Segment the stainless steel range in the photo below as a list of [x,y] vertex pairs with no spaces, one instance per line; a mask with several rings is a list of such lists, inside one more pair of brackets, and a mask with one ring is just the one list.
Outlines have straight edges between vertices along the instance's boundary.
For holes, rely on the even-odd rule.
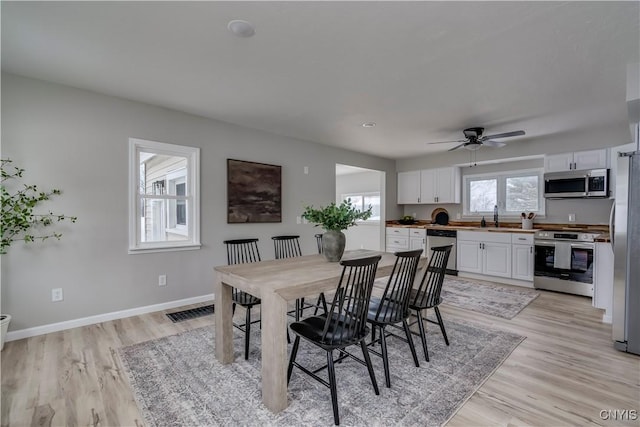
[[572,231],[560,230],[556,231],[537,231],[534,238],[535,249],[534,288],[557,291],[566,293],[593,297],[594,264],[595,246],[594,240],[597,234]]

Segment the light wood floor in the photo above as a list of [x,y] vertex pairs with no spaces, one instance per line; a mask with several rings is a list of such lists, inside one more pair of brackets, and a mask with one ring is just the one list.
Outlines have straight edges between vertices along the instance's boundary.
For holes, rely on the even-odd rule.
[[[587,298],[540,291],[541,295],[511,321],[445,306],[441,309],[445,320],[464,320],[517,333],[528,337],[468,401],[450,421],[447,426],[576,425],[640,425],[638,420],[601,420],[601,410],[640,410],[640,358],[613,350],[611,339],[611,326],[600,323],[602,312],[593,308]],[[174,324],[162,312],[158,312],[6,343],[1,355],[1,426],[51,425],[56,426],[137,426],[143,423],[120,363],[114,352],[116,348],[212,324],[213,315]]]

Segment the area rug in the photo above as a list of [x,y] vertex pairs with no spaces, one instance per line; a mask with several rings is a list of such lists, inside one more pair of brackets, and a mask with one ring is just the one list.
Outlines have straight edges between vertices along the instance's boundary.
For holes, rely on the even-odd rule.
[[498,284],[476,282],[446,275],[441,295],[444,303],[460,308],[507,319],[511,319],[519,313],[529,304],[540,295],[532,289],[511,287]]
[[[330,391],[295,367],[289,387],[289,406],[279,414],[273,414],[262,405],[260,375],[260,343],[259,330],[251,339],[251,354],[247,362],[242,357],[243,337],[241,333],[234,333],[236,363],[222,366],[214,357],[214,327],[210,326],[122,348],[118,350],[137,402],[146,423],[151,426],[300,426],[333,425]],[[375,395],[365,367],[349,359],[336,365],[338,397],[341,424],[349,426],[440,426],[447,422],[464,403],[525,338],[511,333],[445,320],[451,345],[447,347],[437,328],[430,328],[428,341],[431,362],[424,362],[418,338],[416,341],[422,366],[415,367],[406,343],[394,338],[388,340],[392,388],[386,388],[381,358],[371,355],[380,390],[380,396]],[[326,363],[325,352],[302,340],[297,360],[305,365],[320,366]],[[357,346],[353,354],[362,355]],[[326,378],[326,370],[318,374]]]

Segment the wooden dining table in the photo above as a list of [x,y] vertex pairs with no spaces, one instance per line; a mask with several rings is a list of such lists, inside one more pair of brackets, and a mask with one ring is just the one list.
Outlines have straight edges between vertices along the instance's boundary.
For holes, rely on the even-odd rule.
[[[229,265],[215,267],[216,276],[215,285],[215,357],[223,364],[233,363],[235,359],[233,337],[232,288],[236,288],[261,298],[261,353],[262,363],[261,370],[262,398],[264,405],[274,413],[280,412],[288,406],[287,393],[287,368],[289,355],[287,349],[287,320],[288,302],[307,296],[316,296],[321,292],[329,292],[336,289],[342,272],[342,267],[339,262],[328,262],[323,255],[318,254],[299,257],[243,264]],[[346,251],[342,259],[362,258],[375,255],[382,255],[377,271],[377,278],[390,275],[396,258],[394,254],[367,250]]]

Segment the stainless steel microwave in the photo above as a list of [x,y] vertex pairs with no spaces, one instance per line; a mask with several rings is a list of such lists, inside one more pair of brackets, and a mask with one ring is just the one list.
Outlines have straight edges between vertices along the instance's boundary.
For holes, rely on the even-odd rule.
[[544,198],[604,198],[609,197],[609,169],[594,169],[592,170],[582,170],[562,172],[544,173]]

